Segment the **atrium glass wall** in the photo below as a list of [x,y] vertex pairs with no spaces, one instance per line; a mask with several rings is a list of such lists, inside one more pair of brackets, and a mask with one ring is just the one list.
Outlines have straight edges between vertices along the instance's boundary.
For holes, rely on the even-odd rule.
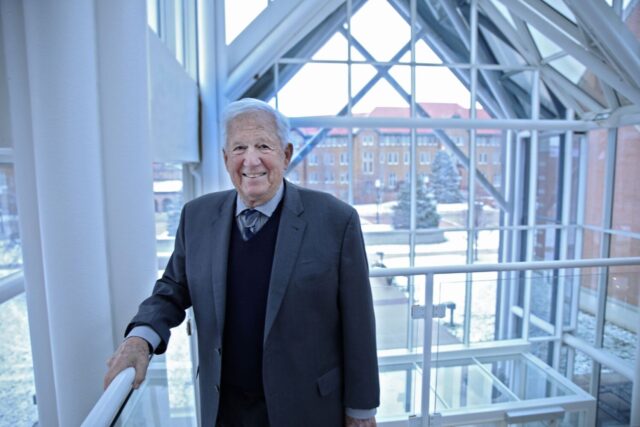
[[[597,25],[601,16],[612,19],[612,9],[638,38],[638,1],[612,1],[610,11],[603,2],[474,0],[459,2],[439,0],[349,0],[327,13],[292,46],[251,76],[251,86],[239,95],[264,99],[292,118],[295,154],[286,178],[305,187],[326,191],[353,205],[360,214],[373,276],[371,281],[376,314],[383,396],[378,415],[382,423],[430,413],[446,425],[523,424],[522,414],[505,414],[510,407],[528,408],[543,401],[536,414],[560,425],[630,424],[632,400],[639,400],[631,382],[638,357],[639,291],[637,265],[615,266],[593,260],[595,265],[528,269],[511,263],[639,257],[638,190],[638,127],[618,125],[622,107],[640,104],[637,74],[613,35],[615,25]],[[237,27],[268,32],[267,19],[286,7],[283,2],[258,2]],[[235,29],[225,36],[231,53],[241,44],[247,51],[253,34]],[[445,268],[439,272],[386,276],[384,270],[392,267]],[[150,7],[160,35],[179,53],[170,30],[162,31],[162,13]],[[228,1],[227,27],[236,11]]]
[[[326,191],[354,205],[361,216],[370,263],[374,267],[412,267],[637,256],[637,224],[625,215],[637,201],[635,171],[620,163],[637,161],[640,154],[618,137],[617,154],[610,148],[611,132],[572,125],[572,118],[602,109],[606,102],[600,78],[563,49],[562,37],[548,36],[544,22],[527,23],[531,11],[498,1],[473,1],[457,8],[444,1],[413,1],[353,1],[336,10],[316,32],[274,62],[272,69],[244,95],[262,97],[293,118],[296,154],[287,178],[308,187]],[[637,327],[613,321],[618,307],[626,307],[634,321],[638,315],[638,289],[633,280],[635,266],[586,269],[480,273],[442,276],[435,299],[446,306],[446,339],[469,345],[501,339],[531,339],[531,354],[568,375],[586,375],[587,390],[601,398],[598,422],[605,423],[605,405],[599,371],[606,368],[562,342],[562,333],[571,331],[595,347],[624,354],[637,347]],[[421,277],[395,277],[372,281],[378,318],[380,351],[421,346],[422,328],[410,319],[410,305],[424,301],[425,280]],[[396,371],[384,367],[382,381],[412,396],[390,413],[416,406],[415,370]],[[509,119],[554,119],[558,124],[519,126]],[[547,62],[538,68],[526,64],[532,47]],[[563,2],[554,2],[563,7],[543,11],[553,19],[561,13],[575,18]],[[637,130],[630,126],[617,132],[628,139],[637,139]],[[524,49],[515,33],[525,30],[531,34]],[[595,303],[604,292],[607,310]],[[393,125],[398,119],[416,119]],[[500,23],[489,26],[487,17]],[[622,200],[634,200],[622,208]],[[473,119],[487,121],[479,126]]]

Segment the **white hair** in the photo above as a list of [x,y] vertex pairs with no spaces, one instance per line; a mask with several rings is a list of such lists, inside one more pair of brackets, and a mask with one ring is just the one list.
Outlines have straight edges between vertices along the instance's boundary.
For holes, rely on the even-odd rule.
[[262,100],[251,98],[244,98],[239,100],[229,103],[223,111],[223,132],[226,146],[227,126],[231,121],[240,115],[251,112],[265,112],[271,115],[274,119],[276,126],[277,135],[284,149],[289,141],[290,124],[289,119],[270,105]]

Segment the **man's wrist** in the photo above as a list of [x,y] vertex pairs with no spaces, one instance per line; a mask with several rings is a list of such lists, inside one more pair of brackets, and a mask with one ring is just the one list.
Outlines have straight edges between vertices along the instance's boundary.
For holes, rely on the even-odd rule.
[[126,339],[133,337],[137,337],[142,339],[146,341],[149,345],[149,350],[150,354],[154,353],[155,349],[157,348],[161,341],[160,337],[153,329],[148,326],[143,325],[141,326],[137,326],[132,329],[127,336]]
[[345,410],[345,414],[350,417],[356,419],[367,419],[375,417],[378,408],[366,409],[356,409],[347,407]]
[[149,354],[152,354],[153,352],[153,348],[151,344],[145,339],[139,336],[135,336],[127,336],[124,341],[127,341],[131,339],[136,338],[143,341],[147,344]]

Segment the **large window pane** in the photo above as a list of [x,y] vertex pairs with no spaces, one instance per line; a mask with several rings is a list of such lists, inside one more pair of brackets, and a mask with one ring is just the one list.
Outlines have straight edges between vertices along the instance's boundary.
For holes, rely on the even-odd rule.
[[[38,418],[37,409],[34,403],[35,389],[28,319],[25,293],[0,305],[0,374],[0,426],[30,426],[35,424]],[[48,396],[42,396],[43,400]]]
[[278,109],[286,115],[291,117],[312,116],[336,116],[348,103],[348,66],[343,64],[309,63],[304,65],[293,77],[278,88]]
[[597,396],[598,400],[597,425],[602,426],[612,426],[629,425],[630,421],[631,405],[631,400],[633,383],[623,376],[605,367],[601,367],[600,372],[600,386]]
[[[153,167],[154,179],[154,193],[156,224],[156,235],[158,259],[158,274],[161,275],[173,250],[175,237],[179,222],[181,209],[184,203],[183,186],[183,165],[178,163],[154,163]],[[186,332],[185,323],[172,330],[171,344],[168,348],[165,357],[166,366],[170,417],[175,420],[180,419],[188,425],[195,425],[195,407],[193,375],[189,338]]]
[[17,207],[14,172],[13,165],[8,163],[0,163],[0,278],[9,275],[18,271],[22,268],[22,256]]
[[225,4],[224,8],[225,14],[225,39],[227,45],[231,44],[240,33],[269,5],[269,0],[243,0],[242,2],[236,1],[225,0]]
[[354,14],[351,20],[351,33],[353,38],[377,61],[389,61],[398,51],[398,50],[410,40],[410,26],[393,8],[390,3],[384,0],[369,0]]
[[592,225],[599,227],[602,226],[603,212],[603,203],[605,167],[605,162],[607,143],[607,130],[589,131],[587,147],[587,167],[588,173],[586,177],[585,206],[585,216],[584,220],[585,224]]
[[640,160],[640,131],[634,127],[630,126],[619,129],[618,134],[616,161],[616,169],[613,212],[613,228],[620,230],[640,233],[640,199],[640,168],[637,167]]
[[[303,147],[313,145],[312,149],[302,158],[293,169],[288,171],[286,177],[289,181],[307,188],[327,192],[348,203],[350,153],[349,155],[349,146],[350,130],[343,128],[328,128],[306,127],[293,129],[290,134],[290,138],[294,146],[294,159],[301,155]],[[354,171],[358,174],[362,173],[361,165],[354,160]]]
[[[415,72],[416,85],[415,89],[416,93],[416,100],[426,111],[430,117],[439,118],[468,118],[469,114],[470,96],[469,91],[463,82],[468,82],[468,69],[454,68],[439,66],[418,66]],[[484,118],[484,110],[478,114],[478,118]]]

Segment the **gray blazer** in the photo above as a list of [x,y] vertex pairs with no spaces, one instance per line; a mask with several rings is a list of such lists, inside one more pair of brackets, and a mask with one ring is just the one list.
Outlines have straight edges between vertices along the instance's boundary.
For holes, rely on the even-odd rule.
[[[264,334],[263,373],[264,392],[271,426],[339,426],[343,424],[344,408],[370,409],[379,406],[379,386],[373,308],[366,255],[358,215],[352,207],[327,194],[300,188],[285,181],[286,186],[269,287]],[[126,333],[136,326],[148,325],[163,339],[155,353],[165,352],[171,329],[181,323],[188,307],[193,306],[197,329],[202,422],[204,426],[214,426],[218,412],[225,305],[227,259],[230,234],[234,218],[235,189],[206,195],[187,203],[183,209],[173,252],[163,277],[156,282],[152,295],[141,304]]]

